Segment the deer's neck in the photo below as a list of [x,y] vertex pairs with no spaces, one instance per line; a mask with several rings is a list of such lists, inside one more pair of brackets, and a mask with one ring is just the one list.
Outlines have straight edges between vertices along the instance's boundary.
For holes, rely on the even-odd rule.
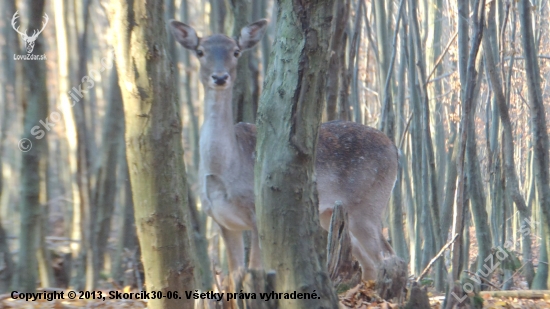
[[229,167],[238,161],[239,156],[237,143],[233,121],[232,108],[232,89],[220,90],[215,91],[205,87],[205,118],[201,129],[200,140],[200,150],[201,166],[204,172],[210,174],[218,174],[229,171]]

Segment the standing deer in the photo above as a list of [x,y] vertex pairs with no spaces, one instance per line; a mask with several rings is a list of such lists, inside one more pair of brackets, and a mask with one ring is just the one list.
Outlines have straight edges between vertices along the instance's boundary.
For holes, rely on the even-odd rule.
[[[192,27],[178,21],[171,20],[171,31],[177,41],[184,47],[195,52],[200,61],[200,79],[205,89],[205,116],[200,135],[200,163],[199,168],[200,196],[203,208],[219,225],[228,251],[229,268],[232,274],[244,265],[244,250],[242,231],[252,230],[251,239],[250,268],[261,268],[261,259],[255,213],[254,176],[256,129],[254,124],[243,123],[233,124],[232,103],[232,90],[236,77],[236,65],[242,51],[252,48],[259,42],[266,30],[267,20],[259,20],[243,28],[237,40],[221,34],[200,38]],[[378,130],[354,122],[334,121],[320,125],[317,150],[316,165],[320,218],[321,226],[327,231],[335,202],[341,202],[349,216],[349,228],[353,254],[362,267],[364,280],[376,279],[376,265],[381,261],[383,252],[392,252],[382,234],[383,215],[396,179],[397,169],[397,151],[391,140]]]

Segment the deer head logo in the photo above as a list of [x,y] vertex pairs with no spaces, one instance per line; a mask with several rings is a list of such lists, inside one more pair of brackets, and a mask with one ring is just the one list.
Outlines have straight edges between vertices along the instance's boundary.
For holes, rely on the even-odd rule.
[[28,29],[23,32],[19,31],[19,27],[16,28],[16,21],[19,17],[19,14],[17,10],[16,12],[13,16],[11,23],[14,30],[21,35],[22,38],[25,43],[25,47],[28,54],[32,53],[33,50],[35,45],[35,41],[38,36],[44,29],[47,24],[49,19],[46,13],[44,16],[45,22],[43,22],[43,25],[41,30],[37,31],[38,30],[33,30],[33,34],[31,36],[27,35],[27,33]]

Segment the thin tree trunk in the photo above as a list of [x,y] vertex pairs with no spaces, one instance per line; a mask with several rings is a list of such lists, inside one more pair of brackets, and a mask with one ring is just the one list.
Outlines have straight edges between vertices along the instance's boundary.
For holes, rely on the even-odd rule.
[[118,155],[118,170],[119,174],[117,183],[117,187],[121,192],[119,200],[121,206],[120,215],[122,218],[122,222],[119,228],[118,238],[115,251],[112,258],[111,276],[115,282],[122,282],[125,269],[123,267],[123,256],[126,252],[130,252],[134,250],[139,250],[134,217],[134,208],[131,185],[126,156],[126,146],[124,140],[124,134],[119,135],[119,147],[121,148]]
[[[46,82],[46,61],[24,61],[23,68],[26,84],[26,106],[23,137],[21,144],[27,151],[22,152],[21,189],[21,204],[20,208],[21,220],[20,226],[18,264],[15,288],[22,292],[35,292],[38,276],[38,271],[37,251],[39,247],[39,236],[41,232],[42,206],[46,203],[45,188],[48,148],[46,130],[35,131],[38,123],[48,117],[48,96]],[[41,0],[28,1],[29,9],[27,20],[29,20],[28,29],[42,29],[45,1]],[[45,53],[43,36],[38,36],[35,41],[33,54],[40,55]]]
[[[422,112],[422,135],[423,143],[422,160],[424,168],[422,169],[424,186],[425,192],[429,193],[429,197],[424,205],[430,209],[431,220],[435,249],[433,255],[442,247],[442,238],[439,210],[439,204],[437,180],[437,172],[435,166],[435,158],[430,127],[430,117],[429,100],[427,90],[426,68],[424,64],[424,60],[420,37],[420,31],[417,16],[415,1],[410,1],[410,9],[412,37],[414,38],[416,52],[418,56],[416,65],[419,78],[419,90],[423,104],[423,108],[418,110]],[[436,289],[443,290],[444,284],[444,269],[443,260],[439,259],[435,267],[435,281]]]
[[211,9],[210,18],[210,27],[212,33],[224,33],[224,28],[226,16],[226,7],[225,0],[209,0]]
[[66,116],[64,118],[69,154],[68,154],[71,178],[71,190],[72,210],[70,228],[71,233],[70,238],[76,241],[70,243],[71,254],[71,258],[68,262],[71,266],[71,286],[76,289],[81,289],[84,277],[81,255],[82,247],[84,240],[82,232],[82,224],[83,216],[80,186],[78,152],[77,128],[74,117],[69,116],[74,114],[73,108],[81,98],[71,90],[71,85],[76,78],[74,72],[72,62],[69,56],[77,52],[74,49],[75,42],[74,29],[69,24],[67,17],[69,13],[66,1],[60,0],[55,0],[54,8],[55,12],[56,41],[57,43],[59,96],[62,113]]
[[[468,130],[468,137],[466,143],[466,154],[467,164],[466,169],[468,185],[468,193],[475,229],[475,234],[478,244],[478,257],[477,270],[486,271],[483,266],[486,262],[485,260],[491,253],[492,239],[486,209],[486,202],[477,152],[475,123],[476,103],[480,98],[480,90],[481,82],[477,82],[475,87],[471,110],[472,114],[469,118],[470,123],[465,124]],[[480,55],[476,61],[476,70],[478,73],[477,81],[481,81],[483,77],[482,63],[484,58]]]
[[[189,206],[191,217],[191,223],[193,226],[193,239],[194,250],[198,263],[195,273],[195,278],[197,282],[203,290],[211,289],[212,284],[211,262],[208,256],[208,243],[205,230],[206,224],[206,216],[204,212],[200,212],[197,208],[196,201],[196,197],[192,194],[192,190],[189,190]],[[183,62],[185,70],[185,99],[191,124],[189,125],[188,132],[189,144],[191,144],[192,154],[192,164],[187,163],[188,168],[188,183],[192,184],[196,183],[199,163],[199,131],[198,118],[195,112],[192,90],[193,73],[190,62],[189,49],[183,49]],[[189,19],[188,12],[188,0],[182,0],[180,8],[180,16],[183,22],[188,23]],[[196,215],[195,219],[192,215]]]
[[[541,79],[532,26],[532,11],[530,2],[527,0],[521,0],[519,8],[522,39],[523,47],[525,58],[525,66],[527,79],[528,95],[530,107],[535,158],[537,170],[536,174],[539,203],[542,210],[544,224],[547,232],[550,228],[550,192],[549,157],[549,141],[543,101],[541,89]],[[545,238],[547,251],[550,247],[550,233],[546,232]]]
[[[257,102],[254,102],[252,96],[252,79],[249,62],[250,63],[249,54],[245,54],[240,57],[237,66],[236,80],[233,90],[232,104],[233,108],[233,113],[235,122],[244,122],[253,123],[255,122],[257,107]],[[239,37],[241,29],[250,23],[249,17],[251,9],[250,5],[250,1],[244,0],[231,0],[229,1],[234,19],[232,34],[233,37]]]
[[[421,165],[416,163],[421,162],[422,150],[421,144],[422,139],[421,134],[421,115],[419,99],[417,91],[417,87],[418,81],[415,67],[415,63],[418,56],[414,48],[414,44],[412,34],[408,33],[407,37],[408,41],[408,68],[407,72],[408,76],[409,102],[412,111],[411,134],[411,159],[413,163],[411,170],[411,180],[413,184],[415,217],[415,235],[419,235],[422,231],[421,216],[421,210],[424,208],[422,204],[422,195],[425,191],[424,184],[421,180]],[[414,273],[419,275],[422,270],[421,259],[422,250],[420,238],[415,240],[414,267]]]
[[323,108],[324,91],[318,89],[325,89],[331,26],[327,19],[332,15],[333,1],[299,2],[280,0],[278,4],[277,31],[274,54],[278,56],[272,58],[258,115],[257,163],[255,169],[256,208],[263,261],[265,269],[274,269],[277,274],[277,292],[299,291],[312,293],[315,289],[317,299],[279,300],[280,308],[338,308],[338,300],[327,273],[325,259],[326,242],[319,223],[317,190],[313,180],[316,144]]
[[[188,178],[190,178],[190,183],[196,183],[199,163],[199,131],[198,116],[195,111],[192,89],[192,83],[194,79],[189,55],[190,51],[187,49],[183,49],[182,54],[185,76],[185,100],[188,111],[190,122],[187,137],[192,150],[192,160],[191,165],[188,161],[187,166],[190,167],[188,171]],[[183,22],[189,23],[189,12],[187,0],[182,0],[180,6],[180,16]]]
[[[113,4],[110,18],[112,28],[120,30],[114,32],[114,43],[124,107],[127,153],[135,210],[135,217],[145,273],[146,289],[150,291],[177,291],[181,293],[195,289],[194,270],[194,259],[191,252],[190,237],[187,203],[187,185],[181,137],[181,123],[177,102],[178,98],[173,77],[174,73],[166,56],[167,40],[162,2],[148,2],[128,0]],[[170,299],[166,298],[150,300],[148,306],[153,309],[189,308],[193,306],[193,301],[180,294],[181,299]]]
[[[401,257],[404,261],[409,261],[409,254],[405,237],[405,232],[403,212],[403,175],[404,171],[407,167],[406,156],[399,154],[399,166],[396,181],[392,195],[390,214],[390,230],[392,242],[392,246],[395,251],[397,256]],[[404,108],[405,102],[406,78],[405,74],[407,64],[405,28],[404,26],[399,29],[400,33],[400,60],[397,78],[398,89],[397,94],[397,99],[395,102],[397,112],[396,116],[394,141],[399,148],[401,145],[398,144],[403,137],[405,122]],[[405,5],[405,0],[402,4]]]
[[[461,85],[465,86],[462,98],[462,114],[460,128],[460,148],[458,149],[457,168],[458,178],[456,200],[452,235],[459,234],[459,235],[452,248],[452,282],[449,290],[454,292],[454,284],[459,278],[462,266],[462,236],[462,231],[464,227],[464,222],[463,218],[465,205],[464,183],[466,174],[464,169],[465,165],[466,142],[468,137],[467,123],[472,123],[470,119],[475,87],[477,81],[476,77],[475,64],[480,45],[483,32],[484,14],[485,0],[476,0],[473,9],[474,9],[472,19],[474,27],[474,31],[471,43],[466,72],[466,76],[464,77],[465,83]],[[459,3],[459,19],[468,17],[464,14],[464,7],[468,0],[462,0]],[[446,308],[452,308],[454,300],[447,301]],[[459,32],[466,30],[459,27]],[[467,33],[463,33],[460,35],[467,35]]]
[[[3,180],[3,164],[2,159],[4,155],[4,145],[6,142],[6,132],[11,123],[11,119],[16,117],[7,117],[15,110],[12,110],[17,103],[15,96],[15,63],[10,56],[14,53],[14,49],[19,46],[17,34],[12,28],[7,26],[8,22],[13,16],[12,12],[16,11],[14,0],[3,1],[0,5],[1,16],[3,29],[1,35],[3,39],[1,62],[2,72],[0,78],[0,83],[3,85],[0,90],[0,104],[2,107],[0,118],[0,210],[2,207],[3,194],[9,195],[9,190],[5,190]],[[8,243],[6,230],[2,225],[2,216],[0,212],[0,264],[4,266],[0,273],[0,293],[4,293],[10,290],[11,281],[14,274],[14,264]]]
[[100,156],[100,165],[98,169],[95,173],[97,181],[96,188],[96,195],[94,199],[96,207],[95,216],[92,218],[90,235],[92,250],[92,257],[93,269],[87,273],[92,278],[87,278],[87,288],[95,289],[98,283],[100,271],[103,269],[105,252],[109,238],[111,224],[111,220],[114,208],[117,184],[116,178],[117,162],[119,157],[120,145],[123,134],[123,124],[120,120],[124,118],[121,93],[118,83],[118,77],[116,68],[112,67],[109,82],[111,87],[105,116],[106,118],[103,127],[103,143]]
[[[494,34],[487,29],[483,41],[484,52],[487,65],[487,70],[495,97],[502,125],[503,133],[503,150],[506,186],[522,218],[530,219],[531,214],[520,191],[519,184],[516,173],[516,169],[514,159],[514,146],[511,121],[506,100],[502,86],[502,80],[497,69],[497,66],[493,56],[495,52],[492,47],[490,34]],[[528,235],[522,239],[523,256],[525,265],[523,271],[529,284],[532,282],[534,275],[533,265],[531,261],[531,240]],[[487,22],[493,22],[495,19],[495,3],[491,2],[488,14]],[[480,264],[484,262],[480,261]]]
[[337,106],[338,100],[338,96],[343,69],[343,59],[346,47],[346,36],[344,35],[349,15],[350,0],[346,0],[342,1],[336,1],[334,9],[334,19],[331,30],[333,34],[331,41],[330,49],[331,51],[329,63],[329,72],[332,72],[327,76],[326,105],[327,122],[338,119]]

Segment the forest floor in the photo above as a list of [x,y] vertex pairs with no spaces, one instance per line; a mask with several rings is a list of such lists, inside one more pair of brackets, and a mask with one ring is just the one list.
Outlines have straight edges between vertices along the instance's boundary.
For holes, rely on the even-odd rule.
[[[70,300],[66,299],[49,301],[45,300],[27,301],[24,299],[13,299],[10,294],[0,295],[0,309],[75,309],[80,308],[113,309],[143,309],[147,308],[147,302],[138,300],[82,300],[78,299]],[[342,304],[341,309],[372,309],[376,308],[381,309],[386,309],[403,308],[404,304],[393,303],[385,301],[378,296],[370,284],[363,283],[339,296]],[[513,297],[493,297],[489,295],[483,295],[483,308],[500,309],[505,309],[520,308],[524,309],[533,308],[550,308],[550,294],[546,294],[538,299],[525,299]],[[443,301],[443,296],[434,296],[429,292],[430,302],[431,309],[440,309]],[[104,291],[105,295],[110,291]]]
[[[10,294],[2,294],[0,298],[0,309],[67,309],[86,308],[109,309],[119,308],[124,309],[136,309],[147,308],[147,302],[140,300],[97,300],[69,299],[49,301],[45,300],[29,301],[22,299],[13,299]],[[520,297],[513,295],[509,297],[496,297],[485,291],[481,296],[483,300],[483,308],[505,309],[516,308],[550,308],[550,291],[526,291],[526,282],[520,271],[516,269],[510,279],[512,292],[518,292]],[[367,309],[378,308],[382,309],[405,308],[403,303],[385,301],[376,294],[373,284],[365,282],[339,295],[341,303],[341,309]],[[475,237],[475,228],[470,228],[469,264],[473,270],[478,253],[477,248],[477,241]],[[431,309],[440,309],[445,297],[428,286],[428,294]],[[494,291],[503,289],[499,279],[499,270],[490,278],[485,278],[495,286],[490,288]],[[533,264],[538,265],[537,257],[539,249],[533,235]],[[520,248],[515,246],[508,251],[519,257]],[[103,294],[107,295],[112,290],[103,290]],[[126,287],[122,292],[128,292],[130,287]],[[518,239],[512,239],[514,243],[519,244]],[[64,291],[66,296],[68,291]]]

